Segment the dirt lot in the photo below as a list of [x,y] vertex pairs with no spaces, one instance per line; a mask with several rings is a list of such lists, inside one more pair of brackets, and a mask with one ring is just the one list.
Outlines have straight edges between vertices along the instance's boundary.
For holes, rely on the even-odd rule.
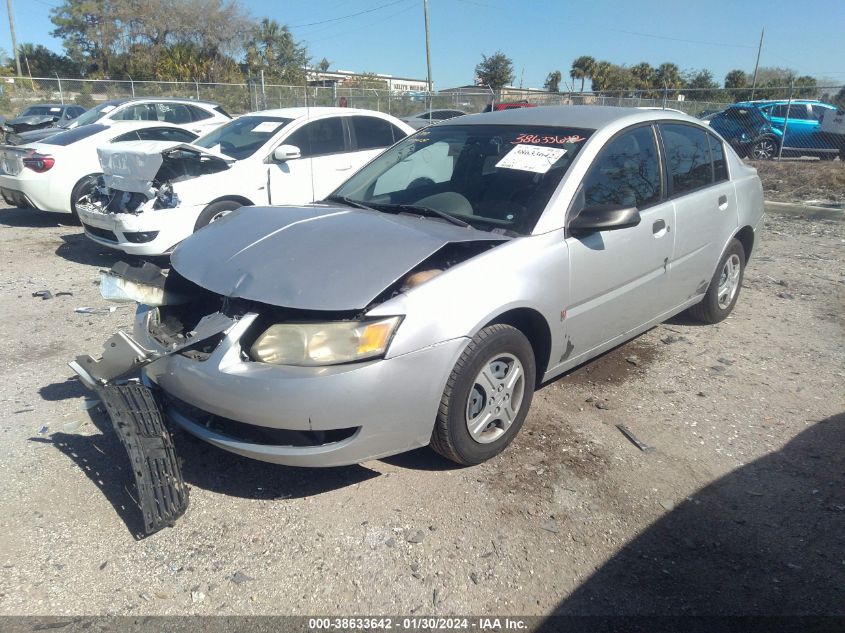
[[828,162],[811,159],[786,159],[782,161],[747,161],[757,169],[763,183],[766,200],[845,208],[845,167],[841,160]]
[[[107,305],[98,295],[96,272],[116,259],[49,214],[0,208],[2,267],[0,313],[0,614],[137,614],[470,613],[480,614],[613,613],[726,614],[845,613],[845,238],[845,224],[771,214],[733,316],[717,326],[696,326],[679,317],[540,390],[521,434],[504,455],[476,468],[458,469],[427,450],[337,470],[300,470],[247,461],[178,435],[177,442],[191,490],[191,507],[178,525],[139,542],[131,536],[138,522],[127,459],[101,411],[84,409],[85,392],[64,363],[80,352],[98,352],[105,337],[130,322],[129,309],[91,316],[73,312],[76,307]],[[615,426],[623,423],[655,451],[641,453]],[[74,293],[44,301],[31,295],[42,289]]]

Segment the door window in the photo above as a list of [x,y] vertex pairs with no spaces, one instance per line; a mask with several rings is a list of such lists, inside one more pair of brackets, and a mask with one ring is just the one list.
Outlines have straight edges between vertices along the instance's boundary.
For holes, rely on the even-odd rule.
[[187,105],[186,108],[190,111],[193,121],[200,121],[208,119],[212,117],[213,115],[207,111],[199,107],[191,105]]
[[728,180],[728,175],[726,161],[722,142],[711,134],[707,134],[712,158],[714,177],[714,182],[720,182]]
[[302,157],[316,156],[346,152],[345,136],[341,118],[336,116],[311,122],[291,134],[283,143],[293,145],[300,149]]
[[658,201],[661,195],[661,179],[659,162],[653,130],[650,126],[642,126],[625,133],[610,141],[600,153],[584,178],[582,189],[584,197],[583,208],[599,205],[621,205],[627,207],[643,208]]
[[393,126],[386,120],[374,117],[364,116],[356,116],[350,118],[355,136],[358,150],[363,150],[388,147],[405,135],[394,138]]
[[677,196],[707,186],[713,182],[713,171],[710,154],[710,149],[707,133],[702,129],[691,125],[675,124],[661,124],[660,128],[665,152],[665,159],[670,179],[672,195]]

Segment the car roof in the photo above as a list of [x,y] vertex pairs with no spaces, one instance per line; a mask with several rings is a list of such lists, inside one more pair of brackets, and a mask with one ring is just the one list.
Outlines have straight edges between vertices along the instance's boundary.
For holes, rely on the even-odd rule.
[[120,105],[132,102],[172,102],[198,104],[215,107],[220,104],[212,101],[200,100],[190,98],[168,97],[124,97],[107,100],[96,105]]
[[76,104],[71,104],[49,103],[36,103],[34,104],[29,104],[24,107],[24,110],[33,107],[54,107],[61,108],[68,107]]
[[438,127],[451,125],[492,124],[515,125],[540,125],[595,129],[619,122],[630,124],[665,119],[700,122],[693,117],[671,110],[646,110],[634,108],[607,106],[568,105],[570,106],[545,106],[533,108],[522,108],[477,114],[455,118],[438,123]]
[[737,106],[746,107],[757,106],[761,106],[775,104],[800,104],[823,105],[830,105],[818,100],[802,99],[792,99],[791,101],[788,99],[772,99],[768,100],[764,100],[744,101],[734,104],[730,107]]
[[308,117],[334,115],[347,115],[354,114],[374,116],[381,118],[385,118],[391,116],[377,111],[344,107],[291,107],[251,112],[244,114],[241,118],[249,116],[270,116],[293,119]]

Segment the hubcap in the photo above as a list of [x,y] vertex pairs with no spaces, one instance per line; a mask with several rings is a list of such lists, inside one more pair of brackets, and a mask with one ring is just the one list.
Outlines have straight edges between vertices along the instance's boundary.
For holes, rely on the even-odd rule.
[[525,374],[521,362],[512,354],[500,354],[493,357],[486,362],[476,377],[468,397],[465,419],[470,436],[479,443],[490,443],[502,436],[514,422],[522,404],[525,391]]
[[732,302],[738,290],[741,267],[740,259],[737,254],[732,254],[726,261],[721,272],[719,281],[717,298],[720,309],[726,309]]
[[764,140],[757,143],[752,150],[754,157],[758,159],[771,159],[775,155],[776,149],[774,142],[770,140]]

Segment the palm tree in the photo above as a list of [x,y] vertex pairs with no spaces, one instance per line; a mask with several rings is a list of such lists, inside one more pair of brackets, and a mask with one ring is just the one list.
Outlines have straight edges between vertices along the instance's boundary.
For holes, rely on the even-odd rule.
[[592,82],[592,88],[593,92],[599,92],[610,88],[610,80],[613,69],[613,65],[606,61],[600,61],[593,64],[592,71],[590,75]]
[[562,77],[561,72],[556,70],[550,73],[547,77],[544,87],[550,92],[556,93],[559,92],[559,88]]
[[596,60],[590,56],[581,56],[574,60],[569,74],[572,79],[580,79],[581,83],[580,91],[583,92],[584,88],[585,79],[589,78],[592,79],[593,77],[596,65]]

